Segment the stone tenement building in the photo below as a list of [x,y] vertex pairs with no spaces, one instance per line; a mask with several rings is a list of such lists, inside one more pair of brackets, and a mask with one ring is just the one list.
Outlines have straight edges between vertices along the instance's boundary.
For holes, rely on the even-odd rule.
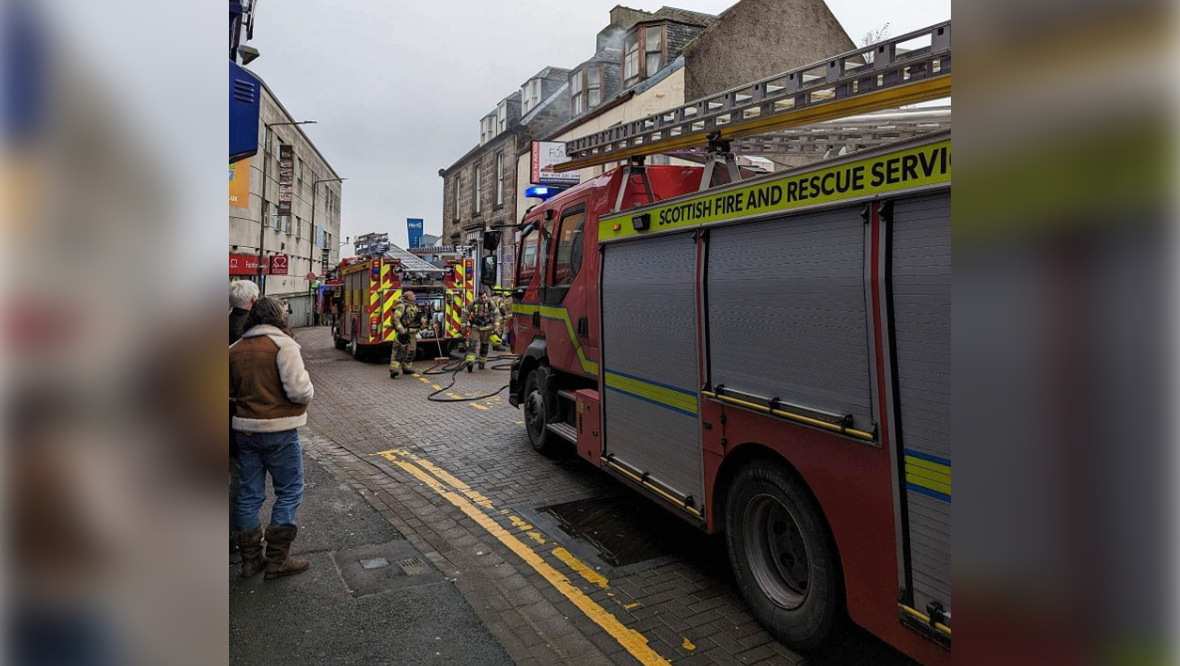
[[[441,243],[445,245],[469,245],[478,243],[484,229],[513,224],[517,221],[516,191],[516,156],[522,150],[527,150],[532,140],[569,118],[569,109],[566,95],[568,70],[556,67],[546,67],[525,82],[519,90],[502,99],[479,123],[479,143],[449,167],[438,171],[444,183],[443,228]],[[512,233],[508,233],[498,252],[502,275],[511,275],[513,263]]]

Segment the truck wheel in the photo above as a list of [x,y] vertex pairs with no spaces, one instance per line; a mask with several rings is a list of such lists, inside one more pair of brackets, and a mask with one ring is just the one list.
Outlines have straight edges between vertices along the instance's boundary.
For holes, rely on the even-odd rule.
[[802,650],[814,649],[829,637],[841,614],[842,602],[841,572],[825,520],[804,485],[781,466],[765,461],[757,461],[739,470],[727,494],[724,519],[730,560],[739,589],[757,619],[784,643]]
[[333,328],[332,334],[333,332],[334,345],[336,349],[340,350],[344,350],[347,345],[346,341],[339,337],[339,332],[337,328]]
[[556,437],[546,429],[548,418],[549,409],[542,386],[542,370],[535,369],[527,376],[524,387],[524,398],[522,406],[526,428],[532,446],[535,450],[544,454],[550,454],[554,448],[554,441]]
[[355,338],[348,343],[348,351],[354,360],[360,360],[361,352],[358,344]]

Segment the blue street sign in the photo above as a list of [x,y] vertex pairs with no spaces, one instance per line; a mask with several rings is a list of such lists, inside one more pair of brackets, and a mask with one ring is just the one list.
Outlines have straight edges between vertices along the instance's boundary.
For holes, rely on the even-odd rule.
[[409,248],[416,248],[420,247],[423,233],[423,219],[415,218],[407,218],[408,240],[408,244]]

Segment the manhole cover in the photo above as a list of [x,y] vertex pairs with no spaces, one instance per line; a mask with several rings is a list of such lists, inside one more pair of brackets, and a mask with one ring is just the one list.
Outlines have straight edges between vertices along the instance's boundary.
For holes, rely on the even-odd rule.
[[657,507],[651,507],[627,497],[600,497],[544,507],[539,510],[556,518],[562,530],[574,537],[588,542],[597,549],[602,560],[612,566],[621,567],[672,553],[668,524],[675,521]]
[[388,566],[389,564],[388,559],[382,557],[372,558],[359,560],[363,569],[369,570]]

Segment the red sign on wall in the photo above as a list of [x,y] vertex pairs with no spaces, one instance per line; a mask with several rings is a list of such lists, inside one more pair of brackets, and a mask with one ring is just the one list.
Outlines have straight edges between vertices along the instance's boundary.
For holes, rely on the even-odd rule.
[[[246,254],[229,254],[229,275],[256,275],[258,272],[258,259],[256,255]],[[264,264],[264,273],[269,273],[268,267]]]
[[288,275],[289,259],[287,255],[275,255],[270,257],[270,274],[275,275]]

